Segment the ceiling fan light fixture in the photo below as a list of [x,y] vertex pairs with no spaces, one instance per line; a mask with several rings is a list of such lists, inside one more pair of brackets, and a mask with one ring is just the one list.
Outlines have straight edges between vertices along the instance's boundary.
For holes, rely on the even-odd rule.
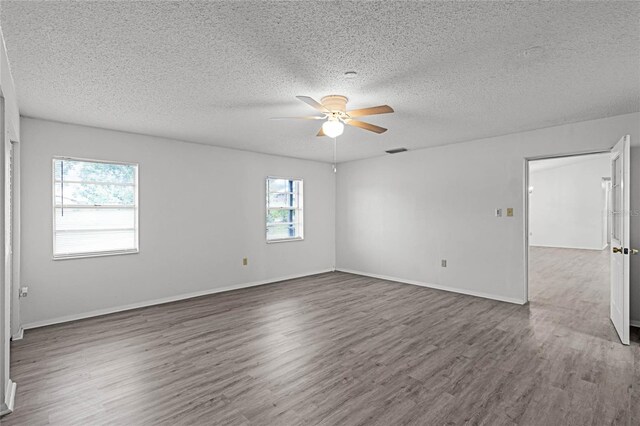
[[344,125],[341,121],[336,118],[329,118],[322,126],[322,130],[325,135],[331,138],[335,138],[343,134],[344,129]]

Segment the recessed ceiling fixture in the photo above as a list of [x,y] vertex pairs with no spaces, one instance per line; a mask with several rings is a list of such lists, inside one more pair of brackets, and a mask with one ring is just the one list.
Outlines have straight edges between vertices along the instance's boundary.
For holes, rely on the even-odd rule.
[[273,119],[294,119],[317,120],[326,120],[319,132],[316,136],[327,136],[333,138],[342,135],[344,128],[344,124],[381,134],[387,131],[388,129],[355,119],[353,118],[379,114],[391,113],[395,111],[390,106],[386,105],[348,111],[346,109],[348,98],[341,95],[330,95],[322,98],[320,103],[310,97],[304,96],[297,96],[297,98],[323,114],[322,116],[288,117]]
[[394,149],[386,150],[385,152],[389,154],[394,154],[404,152],[408,151],[407,150],[406,148],[398,148]]

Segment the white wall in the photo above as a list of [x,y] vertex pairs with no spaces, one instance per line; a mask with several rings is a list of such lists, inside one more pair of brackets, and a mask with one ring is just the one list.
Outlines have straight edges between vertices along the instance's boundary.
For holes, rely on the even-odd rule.
[[534,188],[529,197],[529,244],[535,246],[556,247],[601,250],[606,246],[606,239],[602,239],[606,231],[605,189],[602,184],[602,178],[610,176],[610,155],[593,155],[573,158],[571,163],[562,163],[558,166],[553,164],[556,160],[540,160],[530,163],[529,185]]
[[[42,324],[59,318],[130,304],[239,284],[329,269],[333,264],[334,211],[337,211],[336,236],[337,266],[342,269],[438,285],[446,288],[513,301],[524,300],[523,186],[525,157],[609,149],[624,133],[632,136],[632,181],[637,183],[640,172],[640,113],[613,117],[342,164],[338,166],[337,209],[333,204],[333,176],[330,165],[178,142],[165,139],[23,118],[22,154],[23,242],[22,282],[30,287],[30,296],[22,302],[22,321],[28,325]],[[62,261],[51,261],[50,160],[53,154],[140,162],[141,253],[137,255]],[[263,241],[264,183],[265,175],[288,175],[305,177],[306,227],[305,242],[268,245]],[[183,181],[197,182],[197,191],[221,191],[233,206],[219,206],[213,197],[195,201],[195,208],[185,213],[179,209],[194,202],[190,194],[181,192]],[[640,321],[640,255],[632,258],[632,318]],[[632,246],[640,246],[639,215],[632,215]],[[515,207],[515,217],[494,218],[494,208]],[[640,184],[632,186],[632,210],[640,212]],[[242,268],[241,257],[249,256],[250,267]],[[440,259],[448,259],[448,268],[440,268]],[[226,185],[214,185],[221,179]]]
[[[335,256],[334,249],[335,176],[329,164],[266,155],[169,140],[160,138],[25,118],[22,122],[22,283],[29,286],[29,296],[22,300],[22,322],[28,327],[84,315],[88,313],[175,296],[226,288],[231,286],[329,270],[333,268]],[[57,155],[139,163],[140,254],[52,261],[51,158]],[[270,175],[304,178],[305,202],[305,241],[265,244],[265,178]],[[250,265],[243,268],[241,259],[246,256]]]
[[[525,254],[523,229],[524,181],[524,158],[555,154],[565,154],[611,148],[623,135],[630,134],[632,143],[632,208],[640,212],[640,113],[634,113],[609,118],[571,124],[428,149],[340,164],[337,179],[336,251],[338,268],[446,287],[453,290],[485,295],[505,300],[524,301]],[[640,255],[632,259],[632,318],[640,319]],[[632,245],[640,246],[640,217],[632,216]],[[514,217],[495,218],[494,211],[498,207],[515,209]],[[440,267],[441,259],[448,259],[448,268]]]

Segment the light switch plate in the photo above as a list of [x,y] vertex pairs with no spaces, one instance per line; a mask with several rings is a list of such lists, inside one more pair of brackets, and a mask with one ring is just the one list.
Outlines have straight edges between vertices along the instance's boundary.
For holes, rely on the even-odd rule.
[[507,212],[506,216],[509,217],[513,217],[513,208],[507,208]]
[[501,208],[497,208],[495,211],[495,216],[498,217],[502,217],[502,210]]

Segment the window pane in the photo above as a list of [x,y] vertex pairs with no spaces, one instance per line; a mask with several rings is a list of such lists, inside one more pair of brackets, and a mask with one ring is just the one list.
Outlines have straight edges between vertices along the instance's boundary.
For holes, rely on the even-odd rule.
[[55,182],[56,205],[60,205],[63,201],[63,205],[133,205],[135,201],[135,187],[127,185],[111,185],[79,183]]
[[86,181],[116,183],[127,183],[131,184],[135,183],[135,172],[136,166],[129,165],[95,162],[75,160],[59,159],[54,160],[54,169],[56,181],[60,181],[63,176],[66,181]]
[[269,179],[269,192],[296,192],[296,186],[295,181],[284,179]]
[[267,224],[282,223],[289,223],[297,221],[297,215],[296,210],[290,209],[292,210],[278,209],[274,210],[270,209],[268,212],[267,220]]
[[280,239],[295,238],[299,237],[297,230],[297,225],[293,224],[294,225],[272,225],[267,227],[267,240]]
[[303,220],[302,201],[303,197],[302,188],[302,180],[271,178],[267,178],[267,213],[266,217],[267,233],[267,240],[281,240],[302,238],[303,232],[303,228],[302,224]]
[[54,159],[54,257],[136,250],[138,246],[136,191],[137,175],[137,166],[77,160]]
[[297,207],[297,194],[293,193],[270,193],[269,196],[269,207]]
[[97,208],[81,209],[69,207],[63,208],[56,208],[56,231],[82,230],[111,229],[131,229],[135,228],[135,211],[133,208],[117,209],[101,209]]
[[135,239],[135,230],[114,231],[86,231],[64,232],[56,232],[55,241],[55,255],[64,255],[111,251],[134,249],[136,248]]

